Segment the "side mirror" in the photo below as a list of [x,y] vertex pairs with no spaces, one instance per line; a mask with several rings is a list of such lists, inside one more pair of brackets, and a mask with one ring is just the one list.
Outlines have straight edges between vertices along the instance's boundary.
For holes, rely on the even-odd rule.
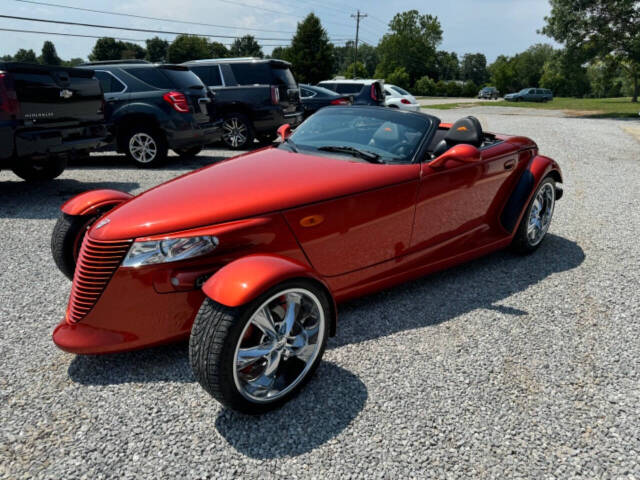
[[292,132],[290,124],[287,123],[280,126],[277,131],[279,137],[283,142],[288,138],[291,136]]
[[478,162],[481,158],[481,153],[477,147],[467,144],[459,144],[451,148],[443,154],[427,164],[432,168],[437,169],[444,167],[447,162],[451,160],[463,163],[473,163]]

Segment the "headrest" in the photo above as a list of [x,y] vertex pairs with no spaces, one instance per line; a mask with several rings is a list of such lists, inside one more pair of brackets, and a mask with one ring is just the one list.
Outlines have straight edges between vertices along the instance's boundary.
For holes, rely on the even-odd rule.
[[444,138],[448,144],[470,144],[480,148],[483,141],[483,133],[481,125],[478,119],[472,116],[468,116],[455,122],[447,133]]
[[380,126],[374,134],[372,138],[374,142],[379,144],[383,144],[387,142],[396,142],[400,140],[400,134],[398,130],[398,125],[390,122],[385,122]]

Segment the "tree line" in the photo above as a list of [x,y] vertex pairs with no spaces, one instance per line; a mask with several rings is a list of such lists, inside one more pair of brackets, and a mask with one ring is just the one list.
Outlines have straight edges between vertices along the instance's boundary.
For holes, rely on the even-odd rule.
[[[557,96],[592,97],[608,97],[631,96],[637,101],[640,70],[640,8],[634,0],[584,0],[578,5],[571,0],[550,0],[552,10],[541,32],[563,44],[559,50],[547,44],[537,44],[513,56],[501,55],[489,65],[485,55],[479,52],[466,53],[460,57],[455,53],[437,49],[442,42],[443,30],[437,17],[413,10],[397,13],[389,23],[387,32],[377,45],[359,44],[357,50],[352,40],[341,47],[332,44],[318,17],[312,13],[299,23],[288,47],[275,47],[270,57],[289,61],[299,83],[314,83],[340,75],[350,78],[380,78],[421,95],[446,96],[475,96],[481,86],[494,86],[503,94],[529,87],[549,88]],[[236,39],[230,47],[198,36],[180,35],[171,42],[155,37],[146,41],[146,47],[105,37],[97,40],[89,56],[89,60],[145,59],[154,62],[179,63],[190,60],[244,56],[265,57],[260,45],[251,34]],[[78,64],[78,58],[64,62],[58,58],[53,43],[46,41],[39,58],[32,50],[21,49],[10,59],[55,64]]]

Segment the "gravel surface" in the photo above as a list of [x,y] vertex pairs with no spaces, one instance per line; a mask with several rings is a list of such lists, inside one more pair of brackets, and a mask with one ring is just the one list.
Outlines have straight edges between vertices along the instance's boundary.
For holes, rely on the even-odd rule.
[[85,189],[110,187],[136,193],[231,153],[211,150],[185,165],[176,160],[161,170],[137,170],[114,156],[93,157],[90,163],[70,167],[59,180],[42,187],[19,182],[10,172],[0,172],[0,317],[3,327],[0,343],[0,478],[98,479],[105,478],[471,478],[640,478],[640,254],[640,143],[622,129],[632,123],[612,120],[570,119],[521,109],[514,115],[488,108],[432,112],[448,122],[468,113],[478,116],[488,130],[532,136],[543,153],[560,161],[566,178],[564,198],[559,202],[549,236],[537,253],[523,258],[504,252],[341,306],[338,336],[331,341],[317,375],[296,399],[283,408],[257,419],[222,410],[195,382],[188,365],[186,344],[102,357],[79,357],[61,352],[50,341],[51,330],[63,315],[71,285],[55,268],[49,252],[49,238],[60,203]]

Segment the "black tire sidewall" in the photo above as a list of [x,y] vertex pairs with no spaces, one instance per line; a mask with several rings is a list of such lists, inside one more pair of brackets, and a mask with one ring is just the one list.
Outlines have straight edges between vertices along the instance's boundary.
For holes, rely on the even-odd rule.
[[12,168],[12,171],[21,178],[26,181],[33,182],[53,180],[63,173],[67,165],[68,160],[66,156],[60,156],[42,160],[43,164],[41,166],[37,166],[37,162],[30,159],[17,159]]
[[[164,133],[158,129],[145,127],[140,127],[138,128],[130,128],[123,136],[121,144],[125,152],[128,159],[140,168],[153,168],[161,164],[166,161],[168,153],[168,145]],[[130,151],[130,141],[133,136],[141,133],[147,134],[152,137],[156,145],[156,155],[154,159],[147,163],[144,163],[137,161]]]
[[87,231],[88,227],[103,214],[99,212],[89,215],[78,216],[71,215],[61,212],[52,232],[51,243],[51,250],[54,261],[61,272],[72,281],[74,275],[76,264],[77,252]]
[[[207,311],[211,312],[211,306],[215,309],[224,309],[232,319],[230,327],[226,330],[218,328],[213,329],[213,334],[206,338],[202,339],[204,350],[211,351],[215,344],[223,343],[215,361],[219,362],[218,371],[219,385],[210,385],[205,379],[212,379],[208,372],[201,371],[203,366],[210,367],[212,357],[206,353],[204,357],[209,360],[196,365],[193,346],[190,339],[190,357],[192,368],[196,377],[204,388],[221,403],[227,407],[248,414],[260,414],[278,408],[295,396],[312,376],[320,363],[324,352],[329,334],[332,311],[330,304],[330,300],[324,290],[311,281],[303,279],[296,279],[281,283],[271,288],[247,304],[238,308],[230,309],[207,298],[204,302],[194,322],[194,331],[197,331],[204,326],[196,324],[213,321],[200,313]],[[322,306],[325,319],[325,330],[321,347],[315,360],[305,376],[292,390],[282,397],[272,402],[266,403],[253,402],[242,395],[235,385],[234,375],[235,361],[235,350],[245,326],[257,308],[276,293],[291,288],[303,288],[308,290],[318,298]]]

